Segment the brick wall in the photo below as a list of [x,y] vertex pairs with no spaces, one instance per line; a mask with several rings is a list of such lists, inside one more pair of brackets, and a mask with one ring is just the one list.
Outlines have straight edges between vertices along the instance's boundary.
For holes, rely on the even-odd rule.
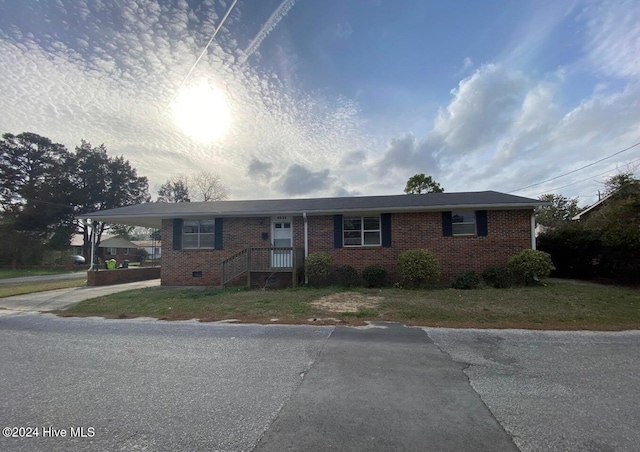
[[[193,249],[173,250],[173,220],[163,220],[162,227],[163,250],[162,265],[162,285],[220,285],[219,271],[221,262],[237,252],[250,247],[271,247],[271,217],[247,217],[245,218],[225,218],[223,226],[223,250],[203,249]],[[303,217],[294,217],[292,222],[293,232],[293,247],[303,247]],[[194,277],[193,272],[202,272],[202,277]],[[266,233],[266,240],[262,237]]]
[[134,268],[107,270],[89,271],[87,273],[87,286],[100,286],[117,284],[154,279],[160,278],[161,272],[160,267],[148,267],[146,268]]
[[377,247],[355,247],[333,248],[333,216],[309,217],[309,230],[314,232],[309,234],[309,252],[323,251],[332,255],[335,265],[352,265],[359,271],[370,265],[380,265],[389,272],[391,279],[395,278],[395,265],[399,254],[404,251],[417,248],[425,248],[433,252],[438,258],[440,262],[444,280],[449,280],[462,271],[473,270],[480,272],[488,266],[506,264],[508,257],[517,252],[531,247],[530,217],[532,212],[528,210],[508,210],[504,211],[488,211],[487,225],[489,234],[483,237],[475,236],[457,236],[445,237],[442,233],[442,212],[396,213],[391,215],[392,244],[391,248]]
[[[530,210],[506,210],[502,211],[488,211],[488,237],[470,236],[443,237],[441,212],[395,213],[391,215],[392,235],[392,247],[358,247],[334,248],[333,215],[308,217],[309,236],[309,252],[325,251],[331,254],[336,265],[350,264],[360,271],[369,265],[377,264],[385,268],[393,279],[398,255],[403,251],[416,248],[427,248],[436,254],[440,261],[444,279],[449,280],[462,271],[473,270],[480,272],[488,266],[505,264],[509,256],[521,250],[531,248]],[[173,250],[172,220],[164,220],[162,226],[163,259],[162,285],[220,285],[219,270],[221,262],[235,253],[248,247],[269,247],[271,242],[271,217],[252,217],[248,218],[224,218],[223,250],[202,249]],[[304,247],[303,217],[293,217],[294,247]],[[192,272],[202,272],[202,277],[194,277]],[[268,239],[261,238],[265,232]]]

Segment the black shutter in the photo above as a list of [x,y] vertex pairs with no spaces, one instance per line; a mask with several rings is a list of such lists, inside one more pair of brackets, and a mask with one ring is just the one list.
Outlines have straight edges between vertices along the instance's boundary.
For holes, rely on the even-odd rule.
[[180,250],[182,247],[182,241],[183,223],[183,219],[173,219],[173,250]]
[[381,214],[380,218],[381,220],[381,243],[383,247],[391,247],[391,214],[387,213],[385,214]]
[[475,212],[476,219],[477,235],[480,236],[488,236],[487,215],[487,210],[480,210]]
[[442,226],[443,236],[451,236],[453,235],[452,230],[452,212],[450,211],[444,211],[446,212],[442,212]]
[[334,248],[343,248],[343,215],[334,215]]
[[223,218],[215,218],[215,233],[214,238],[215,242],[214,246],[216,250],[222,250],[223,248]]

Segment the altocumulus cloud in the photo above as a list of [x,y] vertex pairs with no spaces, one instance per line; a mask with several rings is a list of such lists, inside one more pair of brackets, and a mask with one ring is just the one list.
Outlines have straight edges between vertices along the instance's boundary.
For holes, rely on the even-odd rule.
[[328,188],[331,184],[332,180],[329,169],[324,169],[319,171],[313,172],[301,165],[297,164],[290,165],[282,176],[275,183],[283,193],[294,196],[307,194]]

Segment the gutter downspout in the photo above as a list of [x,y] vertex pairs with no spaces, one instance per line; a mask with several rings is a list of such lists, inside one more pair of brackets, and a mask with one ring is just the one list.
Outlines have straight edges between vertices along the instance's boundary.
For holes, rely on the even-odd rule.
[[535,211],[533,212],[531,216],[531,247],[532,251],[537,249],[536,244],[536,233],[535,229],[536,225],[536,220]]
[[[306,212],[303,212],[304,228],[304,253],[305,261],[308,255],[308,220]],[[305,271],[305,284],[309,285],[308,284],[308,276]]]

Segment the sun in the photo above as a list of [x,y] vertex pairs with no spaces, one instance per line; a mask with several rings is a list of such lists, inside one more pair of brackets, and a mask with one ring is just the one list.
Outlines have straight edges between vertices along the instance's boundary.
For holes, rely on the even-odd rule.
[[187,135],[201,142],[208,143],[218,140],[223,137],[229,128],[231,121],[231,117],[225,96],[220,90],[213,86],[204,83],[196,85],[183,87],[179,92],[172,106],[173,115],[177,124]]

